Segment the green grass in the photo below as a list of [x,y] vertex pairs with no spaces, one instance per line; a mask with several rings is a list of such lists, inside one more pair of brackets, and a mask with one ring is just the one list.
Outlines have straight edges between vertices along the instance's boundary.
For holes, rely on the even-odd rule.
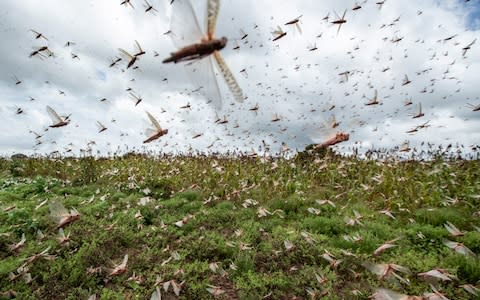
[[[206,288],[213,284],[225,291],[223,299],[259,299],[270,294],[270,299],[293,298],[309,298],[306,289],[322,293],[326,299],[366,299],[380,286],[405,294],[419,295],[431,291],[429,285],[415,274],[437,268],[447,269],[459,278],[456,282],[440,284],[439,288],[449,299],[469,299],[473,297],[457,286],[465,283],[476,284],[480,279],[480,233],[472,226],[480,226],[480,169],[477,161],[451,161],[411,162],[358,160],[330,155],[315,162],[307,157],[300,160],[214,157],[179,157],[149,158],[137,154],[113,159],[74,158],[52,159],[0,160],[0,296],[10,290],[16,291],[18,299],[86,299],[94,293],[102,299],[148,299],[154,290],[156,280],[182,282],[181,299],[212,299]],[[64,229],[71,236],[68,245],[59,245],[54,221],[50,217],[48,204],[35,209],[43,200],[60,201],[67,208],[75,207],[82,217]],[[379,278],[362,266],[364,262],[393,263],[410,268],[409,285],[401,287]],[[41,252],[49,246],[54,260],[39,259],[28,267],[33,280],[27,284],[21,278],[11,281],[8,274],[20,267],[26,258]],[[463,243],[478,256],[467,257],[454,252],[442,243],[447,239]],[[111,278],[107,275],[125,254],[130,256],[125,274]],[[395,247],[375,257],[372,252],[385,242],[399,237]],[[466,235],[452,238],[443,226],[449,220]],[[342,261],[335,269],[322,256],[327,251]],[[23,233],[27,237],[22,251],[12,252],[9,247],[19,242]],[[355,218],[354,210],[362,215],[361,224],[347,225],[348,218]],[[336,206],[319,205],[316,200],[330,199]],[[167,299],[175,297],[171,288],[162,295]],[[286,251],[284,240],[292,241],[294,248]],[[396,219],[381,214],[381,210],[390,210]],[[271,213],[264,217],[257,216],[262,208]],[[150,201],[141,206],[139,199],[150,196]],[[46,235],[42,241],[37,238],[38,229]],[[215,273],[209,266],[215,262],[219,268]],[[173,225],[182,219],[186,221],[182,227]],[[361,237],[360,241],[346,240],[355,236]],[[319,283],[314,274],[326,279]],[[247,198],[257,204],[247,206]],[[316,209],[317,213],[308,212],[310,207]],[[447,199],[458,199],[453,205]]]

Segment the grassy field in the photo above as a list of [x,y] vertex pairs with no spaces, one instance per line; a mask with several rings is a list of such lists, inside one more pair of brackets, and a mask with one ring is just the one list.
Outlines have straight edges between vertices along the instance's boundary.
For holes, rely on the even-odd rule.
[[[16,294],[18,299],[86,299],[95,294],[98,299],[149,299],[158,287],[163,299],[176,299],[175,291],[183,299],[310,299],[367,299],[380,287],[403,294],[424,295],[434,289],[449,299],[473,299],[480,279],[480,161],[445,161],[440,159],[428,162],[361,160],[330,155],[324,158],[282,159],[207,157],[176,157],[148,158],[138,154],[112,159],[83,158],[0,160],[0,299]],[[61,206],[79,211],[80,218],[63,227],[63,237],[51,212]],[[420,274],[435,269],[445,269],[434,273],[443,279]],[[128,254],[126,269],[118,266]],[[23,233],[26,241],[21,243]]]

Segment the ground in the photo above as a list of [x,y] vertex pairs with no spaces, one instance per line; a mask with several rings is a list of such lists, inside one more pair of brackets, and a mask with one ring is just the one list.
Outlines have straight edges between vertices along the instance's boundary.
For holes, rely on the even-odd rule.
[[[432,291],[429,281],[417,274],[435,269],[444,269],[455,278],[432,286],[450,299],[475,299],[460,285],[477,283],[480,279],[480,170],[478,161],[436,159],[431,161],[364,160],[327,154],[324,158],[283,159],[209,156],[151,158],[140,154],[108,159],[80,158],[23,158],[0,161],[0,293],[6,298],[15,291],[18,299],[86,299],[95,293],[99,299],[148,299],[159,285],[163,299],[176,299],[173,286],[179,287],[179,297],[183,299],[306,299],[310,298],[341,299],[367,299],[379,288],[386,288],[402,294],[421,295]],[[52,215],[53,203],[61,203],[67,210],[76,209],[81,217],[62,228],[69,241],[60,244],[58,225]],[[382,277],[373,265],[392,263],[408,268],[408,272]],[[447,241],[460,242],[475,254],[464,255],[447,246]],[[125,272],[114,277],[108,274],[121,263],[127,253],[128,259]],[[374,255],[374,251],[388,241],[394,246]],[[451,223],[462,233],[454,236],[445,228]],[[26,259],[47,249],[47,254],[29,263]],[[16,250],[12,249],[23,237],[27,240]],[[21,277],[29,272],[31,279]],[[26,264],[26,270],[16,270]],[[39,239],[39,230],[45,236]]]

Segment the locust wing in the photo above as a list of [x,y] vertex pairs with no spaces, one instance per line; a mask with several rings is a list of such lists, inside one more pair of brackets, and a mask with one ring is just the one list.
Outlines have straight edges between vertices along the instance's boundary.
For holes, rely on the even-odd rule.
[[58,201],[53,201],[49,203],[50,214],[51,214],[52,219],[58,223],[59,222],[70,215],[70,212]]
[[63,121],[61,117],[49,106],[47,106],[46,109],[49,115],[53,122],[54,124],[59,123]]
[[398,293],[391,290],[385,289],[381,288],[383,289],[377,289],[375,293],[372,297],[375,300],[403,300],[414,299],[413,297],[409,297],[409,296]]
[[309,128],[305,128],[305,131],[312,141],[316,144],[320,144],[324,142],[328,139],[336,135],[339,131],[323,122],[320,126],[316,126]]
[[162,298],[160,288],[158,286],[154,289],[156,290],[152,293],[150,300],[161,300]]
[[299,33],[302,34],[303,33],[302,29],[298,23],[295,24],[295,25]]
[[272,29],[274,30],[270,33],[275,37],[276,37],[283,34],[284,33],[283,29],[279,26],[278,25],[276,29]]
[[150,120],[152,124],[156,129],[158,131],[162,131],[162,129],[158,121],[148,112],[146,112],[148,117]]
[[223,76],[226,82],[236,101],[240,102],[244,102],[244,98],[242,90],[238,84],[234,76],[228,67],[220,53],[217,50],[214,54],[215,60],[219,69]]
[[136,39],[135,41],[135,45],[134,45],[138,52],[139,53],[145,52],[144,51],[141,47],[138,41]]
[[169,34],[175,46],[179,48],[185,47],[185,46],[197,43],[204,37],[200,26],[194,10],[190,1],[191,0],[176,0],[172,5],[172,12],[171,16],[170,27],[171,33]]
[[104,127],[105,126],[101,123],[102,122],[96,121],[96,125],[98,129],[98,130],[102,130]]
[[200,93],[205,96],[208,100],[212,102],[216,110],[221,110],[222,106],[222,99],[220,91],[215,73],[214,68],[211,57],[209,56],[186,65],[188,70],[188,75],[194,84],[196,89],[197,87]]
[[125,50],[121,48],[118,48],[118,49],[125,58],[127,58],[127,60],[132,60],[133,58],[133,56]]
[[146,137],[147,136],[149,138],[153,136],[158,133],[155,129],[151,128],[147,128],[144,133]]
[[208,38],[211,39],[215,36],[216,25],[218,13],[220,8],[220,0],[210,0],[208,1],[207,14],[208,14],[207,19],[207,27],[206,25],[207,30]]
[[364,265],[363,266],[369,270],[371,272],[379,276],[381,276],[383,275],[385,271],[386,265],[382,264],[375,264],[370,262],[366,262],[362,264]]

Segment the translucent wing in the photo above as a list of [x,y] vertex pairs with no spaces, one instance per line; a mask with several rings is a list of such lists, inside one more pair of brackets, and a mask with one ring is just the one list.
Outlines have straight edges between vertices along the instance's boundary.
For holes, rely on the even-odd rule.
[[208,3],[207,14],[208,12],[207,25],[207,33],[210,40],[215,34],[216,25],[218,13],[220,8],[220,0],[209,0]]
[[57,113],[49,106],[47,106],[46,109],[50,117],[54,123],[58,123],[63,121]]
[[178,297],[180,293],[181,285],[178,284],[174,281],[171,282],[173,290],[176,296]]
[[329,118],[328,122],[328,126],[332,128],[336,128],[338,125],[335,115],[333,115]]
[[143,50],[140,45],[138,41],[136,39],[135,42],[135,47],[137,48],[138,52],[143,52]]
[[295,24],[295,25],[300,34],[304,33],[303,32],[302,29],[298,23]]
[[324,142],[329,138],[336,135],[335,134],[339,131],[331,127],[324,124],[321,125],[310,129],[306,129],[306,131],[309,135],[312,141],[315,143],[319,144]]
[[222,107],[222,100],[220,92],[211,57],[210,56],[205,58],[198,60],[186,66],[189,70],[188,75],[193,82],[194,82],[195,88],[199,88],[200,93],[207,97],[208,100],[212,102],[216,110],[220,110]]
[[189,0],[177,0],[171,5],[173,6],[170,24],[170,28],[171,32],[170,36],[175,46],[179,48],[199,42],[204,36],[200,26],[193,8]]
[[124,257],[122,262],[120,266],[123,266],[121,267],[125,268],[128,262],[128,259],[129,257],[127,253]]
[[407,273],[405,274],[410,274],[410,270],[408,268],[398,265],[394,264],[390,264],[391,267],[396,270],[400,272]]
[[69,211],[59,202],[57,201],[53,201],[49,203],[49,207],[52,218],[56,221],[60,221],[61,219],[70,215]]
[[60,238],[65,238],[66,237],[63,229],[61,228],[60,228],[58,233]]
[[155,129],[151,128],[147,128],[145,131],[145,135],[148,137],[150,137],[156,134],[158,132]]
[[405,300],[409,299],[409,296],[401,294],[398,293],[391,290],[385,289],[377,289],[375,294],[373,295],[373,299],[378,300]]
[[363,263],[364,268],[365,267],[371,272],[379,276],[380,276],[384,273],[386,266],[383,264],[376,264],[369,262],[365,262],[367,263]]
[[105,128],[103,124],[101,122],[97,121],[96,122],[97,128],[100,130],[104,128]]
[[157,286],[155,290],[152,294],[150,300],[160,300],[162,299],[161,294],[160,288]]
[[130,60],[134,57],[129,53],[123,49],[119,48],[118,50],[125,56],[126,56],[127,59]]
[[215,59],[220,70],[226,82],[236,101],[241,102],[243,102],[244,98],[243,93],[234,76],[229,69],[220,53],[217,50],[214,54]]
[[284,32],[280,26],[278,26],[276,30],[275,28],[272,32],[272,35],[275,36],[283,34]]
[[148,116],[148,117],[153,125],[155,126],[158,131],[161,131],[162,129],[158,121],[148,112],[146,112]]
[[447,240],[443,242],[445,243],[444,244],[448,247],[452,249],[455,249],[458,245],[458,243]]

